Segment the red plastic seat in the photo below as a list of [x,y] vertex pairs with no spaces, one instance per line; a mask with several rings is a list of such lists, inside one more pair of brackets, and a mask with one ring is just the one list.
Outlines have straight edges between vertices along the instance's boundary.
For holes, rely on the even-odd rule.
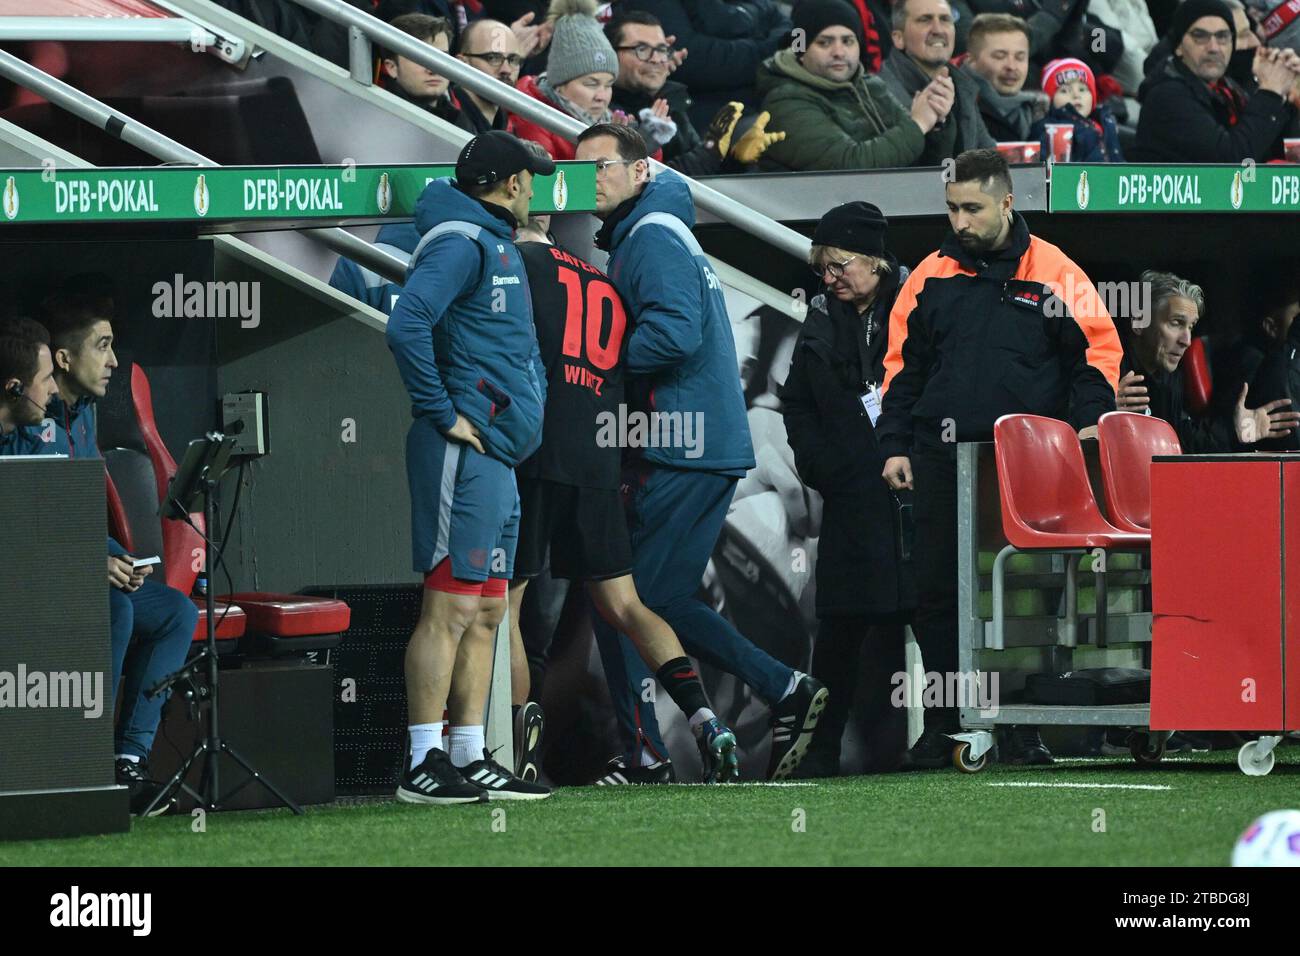
[[1150,463],[1154,455],[1181,455],[1181,444],[1173,427],[1163,420],[1152,416],[1118,411],[1105,414],[1099,420],[1098,434],[1105,501],[1110,522],[1123,531],[1150,535],[1151,507]]
[[350,622],[350,607],[344,602],[338,599],[259,592],[247,592],[221,596],[221,600],[237,604],[247,616],[249,630],[262,632],[282,637],[310,636],[340,633],[348,629]]
[[1194,337],[1179,364],[1183,371],[1184,389],[1184,403],[1187,411],[1194,416],[1202,416],[1210,406],[1212,395],[1212,376],[1209,359],[1207,337]]
[[1009,415],[999,418],[994,427],[995,453],[999,482],[1004,533],[1011,544],[1021,550],[1117,549],[1136,550],[1150,547],[1150,534],[1124,532],[1105,521],[1095,501],[1077,434],[1069,423],[1034,415]]
[[[245,612],[238,606],[218,599],[213,602],[216,618],[215,629],[218,654],[230,653],[237,649],[239,640],[245,634],[247,627],[247,618]],[[207,613],[205,603],[198,599],[193,599],[199,613],[192,644],[202,646],[206,641]]]

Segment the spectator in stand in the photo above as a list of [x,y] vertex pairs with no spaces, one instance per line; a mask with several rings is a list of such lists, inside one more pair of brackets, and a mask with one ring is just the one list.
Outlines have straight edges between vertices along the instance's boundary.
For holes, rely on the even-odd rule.
[[[614,83],[619,71],[619,58],[594,16],[597,6],[596,0],[551,0],[549,17],[553,31],[545,72],[535,77],[523,77],[517,85],[520,91],[588,125],[616,122],[629,123],[629,117],[615,117],[610,107]],[[512,128],[519,137],[538,143],[557,160],[573,160],[576,146],[567,139],[521,116],[514,116]],[[653,128],[650,124],[639,124],[650,149],[658,148],[652,138]],[[671,123],[665,116],[654,116],[655,121]]]
[[705,129],[718,111],[729,102],[738,101],[747,109],[756,109],[760,97],[753,85],[753,79],[762,61],[776,52],[789,34],[790,22],[773,0],[746,0],[742,3],[717,0],[621,0],[616,6],[617,11],[641,10],[654,14],[659,20],[665,33],[692,53],[678,69],[675,79],[688,87],[695,101],[688,112],[696,129]]
[[[1257,24],[1258,34],[1256,38],[1271,47],[1288,48],[1300,54],[1300,5],[1274,0],[1247,0],[1249,17],[1243,9],[1243,16],[1247,29],[1252,22]],[[1237,25],[1239,45],[1244,30],[1240,20]]]
[[[1262,44],[1241,0],[1222,0],[1231,12],[1236,33],[1234,49],[1230,58],[1226,75],[1248,93],[1254,93],[1259,86],[1252,72],[1255,52]],[[1156,43],[1147,56],[1143,67],[1145,76],[1150,77],[1161,69],[1170,57],[1172,49],[1169,36],[1165,35]]]
[[482,0],[483,11],[486,16],[511,25],[521,48],[521,53],[524,57],[520,72],[521,76],[535,75],[545,70],[547,54],[552,35],[553,25],[546,19],[550,0]]
[[[390,50],[384,50],[381,59],[380,82],[384,89],[448,122],[472,132],[472,125],[461,109],[459,99],[451,94],[449,81],[431,70]],[[390,22],[392,26],[445,53],[450,51],[452,29],[449,21],[417,13],[401,15]]]
[[1159,39],[1145,0],[1088,0],[1088,13],[1104,25],[1117,31],[1123,39],[1123,51],[1110,72],[1123,91],[1128,114],[1128,122],[1136,123],[1140,113],[1140,106],[1136,98],[1138,90],[1144,77],[1144,63]]
[[738,102],[725,105],[714,118],[702,139],[688,118],[691,99],[685,85],[668,79],[673,63],[673,52],[658,20],[652,14],[635,10],[617,13],[605,26],[605,34],[618,56],[619,65],[611,107],[659,130],[656,144],[662,148],[664,163],[691,176],[718,173],[726,166],[740,168],[755,161],[770,144],[784,138],[784,133],[765,133],[766,117],[760,116],[743,137],[732,143],[733,134],[744,110]]
[[1030,31],[1024,20],[1007,14],[979,14],[971,26],[967,43],[967,54],[960,68],[978,84],[977,101],[986,129],[997,142],[1022,142],[1031,139],[1030,131],[1034,122],[1045,114],[1048,104],[1043,93],[1024,90],[1029,67]]
[[794,15],[796,37],[808,38],[806,50],[784,49],[763,63],[758,76],[758,89],[764,96],[763,109],[771,114],[771,128],[787,133],[785,141],[771,145],[760,163],[760,169],[794,171],[886,168],[916,165],[926,148],[926,135],[952,108],[952,83],[946,79],[932,80],[910,103],[910,112],[893,99],[881,78],[868,75],[858,62],[861,47],[856,12],[842,0],[817,0],[800,4]]
[[1174,426],[1185,454],[1250,451],[1258,440],[1282,438],[1291,434],[1300,420],[1300,412],[1288,410],[1291,402],[1285,397],[1264,403],[1252,410],[1245,407],[1250,385],[1244,380],[1234,407],[1227,414],[1212,414],[1200,419],[1193,418],[1184,406],[1184,374],[1180,363],[1192,340],[1192,332],[1204,309],[1204,293],[1198,285],[1172,274],[1147,270],[1141,276],[1141,282],[1150,286],[1151,314],[1141,316],[1142,322],[1134,322],[1126,343],[1116,403],[1117,410],[1153,415]]
[[967,150],[993,147],[997,144],[983,123],[978,102],[979,87],[970,75],[950,68],[948,62],[954,53],[955,30],[952,10],[947,0],[897,0],[892,11],[892,43],[899,53],[886,61],[880,73],[891,94],[902,104],[908,104],[932,83],[942,82],[952,86],[953,105],[950,112],[926,135],[927,144],[922,164],[933,165]]
[[[486,19],[475,21],[461,34],[457,57],[484,73],[512,87],[517,81],[522,60],[517,39],[510,27],[498,21]],[[506,110],[469,89],[457,89],[452,93],[458,99],[464,120],[457,123],[476,135],[492,130],[509,130],[510,117]]]
[[1168,41],[1175,54],[1149,76],[1140,90],[1142,110],[1132,162],[1239,163],[1246,159],[1264,161],[1281,156],[1281,140],[1296,113],[1287,99],[1300,73],[1300,56],[1288,49],[1258,48],[1251,67],[1259,88],[1251,95],[1226,74],[1235,45],[1236,30],[1231,10],[1220,0],[1185,0],[1176,11]]
[[1025,20],[1031,35],[1031,68],[1054,58],[1070,56],[1084,60],[1097,74],[1109,72],[1122,54],[1123,40],[1119,31],[1104,25],[1087,13],[1088,0],[968,0],[973,14],[994,13],[1012,14]]
[[1116,119],[1106,105],[1097,105],[1097,86],[1092,72],[1084,62],[1074,59],[1052,60],[1043,70],[1041,84],[1043,91],[1050,97],[1051,107],[1045,117],[1034,124],[1030,138],[1041,140],[1044,157],[1052,155],[1052,146],[1047,128],[1049,124],[1072,124],[1073,138],[1069,159],[1073,162],[1104,163],[1123,162]]
[[[890,12],[890,0],[846,0],[857,11],[862,29],[861,34],[863,40],[861,50],[860,61],[865,71],[871,75],[879,72],[885,60],[893,50],[889,37],[891,17]],[[806,0],[796,0],[793,7],[797,9]]]

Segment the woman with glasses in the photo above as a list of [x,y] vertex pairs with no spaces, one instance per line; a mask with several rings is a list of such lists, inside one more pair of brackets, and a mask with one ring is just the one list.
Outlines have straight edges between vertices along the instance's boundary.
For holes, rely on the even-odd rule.
[[878,479],[885,462],[876,445],[874,423],[879,413],[890,312],[905,272],[885,247],[887,221],[875,205],[859,201],[836,206],[823,217],[815,230],[810,260],[822,290],[811,302],[780,397],[789,441],[801,479],[823,496],[823,514],[815,573],[818,630],[810,673],[830,690],[830,701],[799,771],[801,776],[833,776],[839,772],[840,743],[858,683],[859,653],[864,646],[862,704],[868,770],[896,769],[906,748],[906,710],[892,706],[894,675],[904,672],[904,628],[916,603],[910,568],[910,499],[900,497]]
[[[545,72],[535,77],[526,75],[518,83],[519,90],[589,125],[616,122],[628,123],[628,118],[610,110],[614,82],[618,73],[618,57],[595,18],[596,0],[552,0],[549,19],[555,25]],[[567,139],[519,115],[512,117],[512,129],[518,137],[539,143],[557,160],[573,160],[576,147]],[[654,159],[662,158],[654,143],[647,140]]]

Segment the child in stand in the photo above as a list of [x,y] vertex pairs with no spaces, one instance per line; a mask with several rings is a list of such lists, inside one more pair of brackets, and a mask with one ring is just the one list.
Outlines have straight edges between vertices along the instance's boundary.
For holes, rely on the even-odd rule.
[[1097,85],[1091,69],[1079,59],[1064,58],[1051,61],[1042,70],[1041,87],[1050,99],[1050,109],[1044,118],[1035,122],[1030,135],[1042,142],[1044,157],[1052,155],[1050,139],[1046,127],[1050,124],[1070,124],[1074,127],[1073,140],[1069,161],[1077,163],[1119,163],[1124,161],[1120,148],[1117,122],[1109,107],[1097,104]]

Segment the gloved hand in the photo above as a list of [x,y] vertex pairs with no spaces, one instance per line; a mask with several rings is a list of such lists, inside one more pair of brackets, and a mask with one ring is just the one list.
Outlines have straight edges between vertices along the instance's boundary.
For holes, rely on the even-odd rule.
[[787,134],[783,131],[779,132],[766,132],[766,126],[770,118],[768,111],[762,111],[749,129],[736,143],[730,156],[739,163],[747,165],[753,163],[773,144],[784,140]]
[[730,151],[732,134],[744,111],[744,104],[737,102],[729,102],[721,108],[712,120],[704,136],[705,144],[711,144],[720,157],[726,157]]
[[677,136],[678,130],[677,124],[665,114],[652,108],[645,108],[639,111],[638,116],[642,131],[659,146],[665,145],[673,140]]

